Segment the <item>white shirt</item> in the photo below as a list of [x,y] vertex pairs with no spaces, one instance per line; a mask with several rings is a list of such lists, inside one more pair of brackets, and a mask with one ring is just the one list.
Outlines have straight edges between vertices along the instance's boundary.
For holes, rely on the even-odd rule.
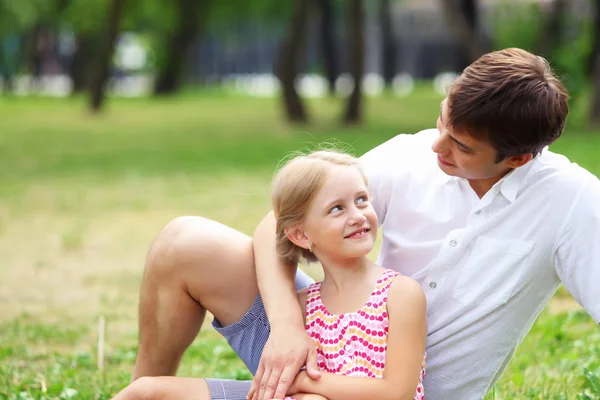
[[517,346],[530,329],[534,321],[561,283],[596,321],[600,321],[600,182],[595,176],[562,156],[546,150],[526,165],[510,172],[479,199],[465,179],[448,176],[439,169],[431,144],[438,135],[436,128],[413,135],[399,135],[361,157],[368,178],[374,206],[382,226],[383,242],[378,264],[396,270],[419,281],[426,293],[428,308],[427,368],[424,382],[426,399],[480,399],[493,387],[507,365]]

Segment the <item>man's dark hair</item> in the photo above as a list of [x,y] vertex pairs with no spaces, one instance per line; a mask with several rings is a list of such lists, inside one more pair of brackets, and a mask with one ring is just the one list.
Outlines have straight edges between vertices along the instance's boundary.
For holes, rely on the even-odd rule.
[[554,142],[562,133],[568,113],[568,92],[552,71],[547,61],[522,49],[511,48],[486,54],[467,67],[451,86],[448,94],[449,108],[449,124],[456,129],[465,129],[474,138],[487,140],[498,152],[497,163],[508,157],[532,152],[534,157],[546,146]]

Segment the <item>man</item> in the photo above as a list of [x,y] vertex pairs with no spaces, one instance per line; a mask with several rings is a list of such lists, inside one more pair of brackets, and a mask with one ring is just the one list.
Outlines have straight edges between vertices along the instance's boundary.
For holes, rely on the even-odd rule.
[[[596,322],[600,322],[600,229],[600,182],[592,174],[545,148],[561,135],[568,112],[566,90],[543,59],[517,48],[486,54],[467,68],[453,84],[442,106],[436,129],[394,138],[362,156],[384,239],[378,263],[418,280],[426,292],[428,307],[428,362],[424,389],[428,399],[480,399],[496,383],[523,337],[561,282]],[[159,235],[149,251],[140,298],[140,346],[133,379],[146,376],[174,375],[184,352],[198,332],[207,309],[215,316],[214,324],[255,374],[254,384],[260,399],[282,398],[300,368],[305,364],[311,377],[319,379],[312,342],[305,334],[302,317],[293,288],[308,286],[309,279],[293,265],[285,265],[275,253],[273,216],[268,215],[258,226],[253,239],[213,221],[190,217],[174,220]],[[156,393],[173,383],[184,394],[209,394],[212,399],[244,398],[250,383],[178,378],[141,379],[135,386]]]

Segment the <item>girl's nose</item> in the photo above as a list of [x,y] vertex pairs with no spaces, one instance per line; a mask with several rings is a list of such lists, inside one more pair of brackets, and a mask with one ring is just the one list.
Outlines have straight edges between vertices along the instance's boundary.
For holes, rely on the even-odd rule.
[[355,212],[352,216],[350,222],[351,225],[359,225],[365,222],[366,218],[366,217],[360,210],[356,209],[355,208]]

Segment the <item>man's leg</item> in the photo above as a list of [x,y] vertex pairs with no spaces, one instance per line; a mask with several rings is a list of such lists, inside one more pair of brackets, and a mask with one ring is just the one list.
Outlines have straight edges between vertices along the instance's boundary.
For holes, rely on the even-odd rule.
[[175,375],[183,354],[197,335],[208,309],[224,327],[240,320],[250,308],[258,294],[258,290],[255,273],[251,238],[219,223],[199,217],[182,217],[174,220],[163,229],[152,244],[148,254],[140,293],[139,316],[139,330],[140,340],[137,358],[132,380],[145,376]]
[[169,377],[141,377],[117,394],[112,400],[141,400],[162,399],[166,400],[170,399],[187,400],[212,400],[207,383],[203,379],[195,378]]
[[142,377],[132,383],[116,395],[112,400],[149,400],[153,399],[162,400],[174,399],[179,400],[245,400],[250,387],[250,382],[230,381],[216,381],[208,382],[203,379],[198,378],[170,377]]

